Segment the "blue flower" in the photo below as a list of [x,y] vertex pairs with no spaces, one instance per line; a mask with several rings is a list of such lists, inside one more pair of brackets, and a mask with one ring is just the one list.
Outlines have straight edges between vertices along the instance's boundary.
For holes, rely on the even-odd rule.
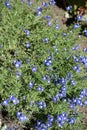
[[41,12],[39,11],[37,12],[36,13],[37,16],[41,16]]
[[27,118],[26,115],[23,115],[22,112],[17,112],[16,115],[19,120],[19,121],[24,122],[28,119]]
[[58,98],[55,96],[53,96],[52,100],[55,104],[56,103],[58,102]]
[[56,122],[58,123],[58,127],[59,125],[60,127],[64,125],[65,121],[67,121],[67,114],[64,112],[60,113],[62,114],[57,115]]
[[82,32],[85,34],[83,35],[87,37],[87,30],[86,29]]
[[76,46],[72,47],[72,50],[78,50],[79,46],[80,45],[74,45]]
[[48,42],[48,38],[43,38],[43,42],[49,43]]
[[42,80],[47,80],[47,77],[46,76],[42,76]]
[[13,8],[12,7],[10,3],[6,0],[5,0],[4,4],[6,8],[7,7],[9,9]]
[[3,106],[8,106],[9,100],[4,100],[2,103]]
[[83,52],[87,52],[87,48],[85,48],[84,47]]
[[49,0],[49,4],[52,6],[54,6],[56,2],[54,1],[56,0]]
[[52,62],[51,59],[48,59],[44,61],[44,63],[46,66],[50,66]]
[[53,122],[54,120],[54,116],[52,115],[47,115],[47,119],[49,122]]
[[40,86],[36,89],[40,92],[43,92],[44,90],[44,88]]
[[66,7],[66,11],[70,11],[72,8],[71,4],[70,6],[68,6]]
[[30,31],[26,29],[25,28],[24,33],[27,35],[25,36],[30,36]]
[[30,47],[30,43],[26,42],[25,47],[28,49]]
[[50,19],[47,23],[48,26],[51,26],[51,22]]
[[87,100],[85,100],[84,103],[85,106],[87,106]]
[[42,8],[41,7],[37,7],[36,10],[42,12]]
[[34,66],[33,65],[32,72],[36,72],[37,68],[38,67]]
[[49,121],[47,121],[46,124],[47,128],[51,127],[52,125],[53,124]]
[[[42,123],[40,126],[39,130],[47,130],[47,126],[46,125]],[[37,130],[38,130],[38,129],[37,128]]]
[[74,30],[75,29],[80,27],[79,23],[77,23],[73,25]]
[[36,15],[39,16],[42,14],[42,8],[41,7],[37,7],[36,10]]
[[42,7],[47,7],[48,6],[46,2],[42,2]]
[[77,21],[81,21],[82,19],[82,15],[77,15],[76,19]]
[[32,89],[33,85],[34,87],[34,82],[29,82],[28,84],[28,88],[31,89]]
[[50,16],[48,15],[47,14],[44,18],[48,21],[50,20]]
[[69,105],[70,109],[75,110],[75,104],[74,103],[70,103]]
[[70,119],[69,117],[67,121],[68,123],[69,124],[74,124],[75,122],[75,120],[72,116]]
[[87,89],[82,89],[80,93],[81,96],[82,94],[84,98],[85,97],[87,96]]
[[12,100],[14,105],[18,104],[19,102],[20,101],[16,98],[15,98]]
[[17,112],[16,115],[18,117],[20,117],[22,114],[22,112]]
[[74,71],[79,72],[80,72],[80,70],[79,66],[74,66],[73,69]]
[[74,86],[76,84],[74,80],[71,80],[71,85]]
[[19,101],[16,97],[11,95],[9,98],[9,100],[13,102],[14,106],[15,105],[19,103]]
[[39,101],[38,104],[39,108],[42,109],[46,108],[46,103],[42,101]]
[[18,121],[24,122],[28,119],[27,118],[25,115],[20,116],[18,119],[20,120]]
[[82,103],[82,100],[78,98],[76,100],[76,105],[80,106],[84,105]]
[[15,67],[16,68],[20,68],[21,66],[21,64],[22,62],[18,60],[14,60],[13,63]]

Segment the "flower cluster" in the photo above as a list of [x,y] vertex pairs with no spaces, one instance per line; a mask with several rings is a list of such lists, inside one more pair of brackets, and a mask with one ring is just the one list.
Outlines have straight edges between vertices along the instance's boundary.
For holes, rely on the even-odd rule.
[[14,59],[13,64],[15,67],[16,68],[20,68],[22,63],[20,60],[15,60]]
[[8,103],[11,102],[15,105],[19,103],[19,100],[14,96],[9,96],[9,98],[8,99],[3,101],[2,104],[4,106],[8,106]]
[[17,112],[16,115],[19,121],[24,122],[28,119],[27,118],[26,115],[23,115],[22,112]]

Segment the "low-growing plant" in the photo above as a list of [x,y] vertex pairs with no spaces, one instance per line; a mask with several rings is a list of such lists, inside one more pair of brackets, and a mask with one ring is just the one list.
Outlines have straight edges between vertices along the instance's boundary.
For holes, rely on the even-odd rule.
[[65,130],[66,128],[70,130],[78,127],[75,123],[80,122],[78,113],[76,113],[77,108],[85,104],[87,107],[87,99],[86,101],[87,93],[86,84],[87,58],[85,52],[87,52],[86,48],[84,49],[82,55],[78,49],[78,45],[70,47],[76,44],[77,37],[76,36],[79,28],[75,29],[75,31],[73,27],[65,31],[59,28],[55,21],[50,24],[51,16],[46,15],[47,9],[54,5],[55,1],[50,1],[49,4],[45,2],[44,6],[38,7],[36,5],[32,4],[22,1],[17,0],[15,1],[9,0],[4,2],[1,0],[0,3],[0,8],[1,17],[0,24],[0,94],[0,98],[1,106],[0,107],[4,117],[9,117],[7,119],[18,120],[18,123],[28,125],[28,127],[38,130],[53,130],[53,129],[57,130],[61,128]]

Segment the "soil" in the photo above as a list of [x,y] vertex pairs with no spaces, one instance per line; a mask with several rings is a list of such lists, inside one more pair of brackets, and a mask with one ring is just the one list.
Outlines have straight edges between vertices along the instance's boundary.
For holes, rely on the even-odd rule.
[[[59,7],[58,5],[54,5],[51,9],[51,13],[52,13],[54,19],[58,19],[58,23],[60,28],[67,29],[67,27],[65,23],[63,22],[67,20],[66,19],[64,16],[65,12],[64,8],[65,8],[63,3],[62,7],[60,2]],[[1,121],[0,119],[0,125],[3,124],[1,125],[6,124],[8,126],[12,126],[18,123],[15,121],[10,121],[9,119],[1,117],[2,114],[0,112],[0,117]],[[87,37],[86,37],[79,35],[78,34],[80,48],[81,50],[86,47],[87,49]],[[80,111],[82,113],[84,117],[82,121],[83,124],[87,124],[87,117],[84,115],[87,115],[87,107],[83,107],[79,109],[79,113]],[[18,128],[19,126],[19,130],[23,130],[25,128],[21,128],[19,125]],[[32,3],[36,1],[35,0],[31,0]],[[31,127],[30,130],[33,130]],[[45,0],[45,1],[49,1],[47,0]],[[27,130],[26,127],[25,130]],[[42,1],[44,1],[42,0],[40,0]]]

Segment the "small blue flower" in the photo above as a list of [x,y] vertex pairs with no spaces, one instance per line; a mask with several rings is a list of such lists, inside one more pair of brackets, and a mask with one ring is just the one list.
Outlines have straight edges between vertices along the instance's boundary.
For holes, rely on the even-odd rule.
[[52,6],[54,6],[56,2],[54,1],[56,0],[49,0],[49,4]]
[[52,125],[53,124],[49,121],[47,121],[46,124],[47,128],[50,128]]
[[36,10],[42,12],[42,8],[41,7],[37,7]]
[[34,66],[33,65],[32,72],[36,72],[37,68],[38,67]]
[[72,8],[71,4],[70,6],[68,6],[66,7],[66,11],[70,11]]
[[48,26],[51,26],[51,22],[50,19],[47,23]]
[[39,108],[42,109],[46,108],[46,103],[41,101],[39,101],[38,104]]
[[9,100],[4,100],[2,103],[3,106],[8,106]]
[[18,104],[19,102],[20,101],[16,98],[15,98],[12,100],[14,105]]
[[51,17],[48,15],[47,14],[44,18],[48,21],[49,21]]
[[48,38],[43,38],[43,42],[49,43],[48,42]]
[[76,100],[76,105],[80,106],[84,105],[82,103],[82,100],[78,98]]
[[83,52],[87,52],[87,48],[85,48],[84,47]]
[[69,105],[70,109],[75,110],[75,104],[74,103],[70,103]]
[[75,120],[72,116],[70,119],[69,117],[67,121],[68,123],[69,124],[74,124],[75,122]]
[[46,2],[42,2],[42,7],[48,7],[47,3]]
[[40,126],[39,130],[47,130],[47,126],[46,125],[42,123]]
[[28,49],[30,47],[30,43],[26,42],[25,47]]
[[28,118],[24,115],[23,115],[19,117],[19,119],[21,122],[25,122],[27,119]]
[[24,122],[28,119],[27,118],[26,115],[23,115],[22,112],[17,112],[16,115],[19,120],[19,121]]
[[77,21],[81,21],[82,19],[82,15],[77,15],[76,19]]
[[79,66],[74,66],[73,69],[74,71],[79,72],[80,72],[80,70]]
[[46,66],[50,66],[52,62],[51,59],[48,59],[44,61],[44,63]]
[[28,88],[31,89],[33,89],[31,88],[35,85],[34,84],[33,82],[29,82],[28,84]]
[[40,86],[36,89],[40,92],[43,92],[44,90],[44,88]]
[[74,86],[76,84],[74,80],[71,80],[71,85]]
[[20,117],[22,114],[22,112],[17,112],[16,115],[18,117]]
[[37,120],[37,126],[40,126],[42,122],[42,121]]
[[60,78],[59,80],[59,84],[62,85],[66,84],[66,82],[65,78]]
[[80,45],[76,45],[71,49],[74,50],[78,50],[79,46]]
[[82,89],[80,93],[81,96],[82,94],[85,98],[87,94],[87,89]]
[[87,106],[87,100],[85,100],[84,103],[85,106]]
[[58,102],[58,98],[55,96],[53,96],[52,100],[55,104],[56,103]]
[[13,8],[12,7],[10,3],[6,0],[5,0],[4,4],[6,8],[7,7],[9,9]]
[[49,115],[48,114],[47,119],[49,122],[53,122],[54,120],[54,116],[53,115]]
[[36,15],[39,16],[42,14],[42,8],[41,7],[37,7],[36,10]]
[[9,100],[13,102],[14,106],[15,105],[19,103],[19,101],[16,97],[11,95],[9,98]]
[[79,23],[77,23],[73,25],[74,30],[75,29],[80,27]]
[[83,35],[87,37],[87,30],[86,29],[82,32],[85,34]]
[[20,68],[21,66],[21,64],[22,62],[18,60],[14,60],[13,63],[15,67],[16,68]]
[[47,76],[42,76],[42,80],[47,80]]
[[27,36],[30,36],[30,31],[25,29],[24,32]]

